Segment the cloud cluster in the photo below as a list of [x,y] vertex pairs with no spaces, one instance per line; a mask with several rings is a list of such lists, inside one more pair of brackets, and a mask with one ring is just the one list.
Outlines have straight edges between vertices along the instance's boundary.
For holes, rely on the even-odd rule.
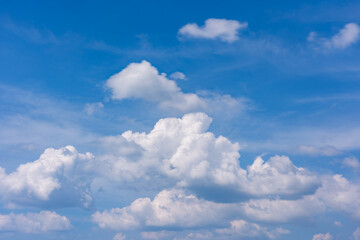
[[[0,169],[0,190],[3,202],[24,205],[47,202],[49,206],[53,206],[52,202],[61,201],[70,195],[77,200],[67,204],[71,206],[89,207],[92,201],[92,197],[101,187],[101,181],[108,181],[115,188],[138,183],[148,186],[150,182],[153,188],[160,191],[153,199],[146,197],[138,198],[127,206],[98,211],[92,215],[92,221],[102,228],[125,231],[131,230],[168,229],[198,229],[193,233],[189,233],[184,239],[198,239],[202,236],[209,239],[218,239],[244,237],[255,237],[274,238],[290,232],[281,228],[268,229],[260,224],[293,222],[329,212],[342,212],[360,220],[360,187],[340,175],[319,175],[297,166],[287,157],[278,155],[272,156],[266,161],[261,157],[257,157],[253,163],[244,168],[240,165],[239,145],[222,136],[215,136],[209,129],[212,119],[204,113],[191,113],[179,118],[168,118],[160,119],[149,133],[127,131],[120,135],[101,138],[100,146],[106,153],[95,156],[89,153],[81,154],[72,145],[57,149],[47,148],[38,160],[20,165],[14,172],[7,174],[3,168]],[[0,217],[4,220],[4,229],[9,229],[19,216],[11,214]],[[222,196],[215,198],[210,193],[215,191]],[[35,231],[42,231],[48,227],[34,227]],[[48,212],[41,212],[47,216],[58,216]],[[226,194],[237,198],[228,200]],[[18,228],[10,231],[29,231]],[[156,179],[160,179],[161,185],[155,184]],[[124,235],[118,234],[117,238],[124,239]],[[66,229],[68,225],[64,224],[61,229]],[[154,234],[147,233],[149,239]],[[206,233],[201,231],[211,229]]]
[[329,39],[324,38],[320,38],[318,37],[316,32],[311,32],[308,36],[307,41],[315,43],[327,49],[344,49],[349,47],[354,44],[359,40],[360,34],[360,26],[355,23],[348,23],[336,34]]
[[245,24],[235,20],[219,19],[211,18],[206,20],[204,26],[199,26],[195,23],[191,23],[187,24],[179,30],[179,35],[191,38],[217,39],[226,42],[231,43],[238,40],[238,31],[242,29],[246,29],[248,25],[245,21]]
[[139,133],[128,131],[121,135],[103,138],[103,142],[110,149],[116,149],[111,156],[110,152],[100,160],[107,163],[97,167],[98,171],[103,171],[103,175],[119,180],[129,180],[149,177],[153,172],[176,181],[178,186],[194,188],[201,187],[223,187],[232,191],[251,196],[276,195],[295,195],[307,193],[315,190],[319,183],[316,176],[305,169],[294,166],[287,156],[273,156],[266,163],[260,156],[246,169],[241,168],[239,161],[239,153],[240,147],[237,143],[233,143],[223,136],[216,137],[213,133],[207,131],[212,119],[203,113],[184,114],[183,118],[169,118],[158,121],[150,133]]
[[[72,146],[68,146],[59,149],[47,148],[37,161],[21,164],[14,172],[7,174],[3,168],[0,168],[0,179],[1,183],[0,188],[0,192],[3,199],[9,202],[24,203],[36,199],[43,201],[49,200],[51,194],[62,187],[62,184],[70,183],[73,184],[73,191],[78,191],[80,187],[78,184],[80,184],[77,172],[78,167],[81,162],[85,163],[94,157],[90,153],[82,154],[78,153],[76,149]],[[88,206],[91,199],[89,195],[83,192],[80,199],[84,206]],[[62,189],[65,191],[69,191],[71,189]]]
[[[212,108],[232,107],[234,109],[239,108],[239,109],[243,108],[244,101],[237,100],[227,95],[206,98],[194,93],[185,93],[177,86],[176,82],[168,78],[164,72],[160,74],[158,70],[148,62],[144,60],[140,63],[132,63],[118,73],[110,77],[106,82],[106,87],[112,91],[112,99],[116,100],[131,99],[140,99],[155,103],[157,103],[160,108],[176,110],[182,112],[197,111],[195,110],[211,111]],[[178,73],[173,77],[181,79],[184,79],[185,76]]]
[[59,231],[68,230],[72,228],[69,220],[64,216],[59,215],[54,212],[46,211],[42,211],[39,213],[27,213],[26,215],[22,214],[16,214],[12,213],[5,215],[0,214],[0,231],[16,231],[28,233],[35,233],[51,231]]

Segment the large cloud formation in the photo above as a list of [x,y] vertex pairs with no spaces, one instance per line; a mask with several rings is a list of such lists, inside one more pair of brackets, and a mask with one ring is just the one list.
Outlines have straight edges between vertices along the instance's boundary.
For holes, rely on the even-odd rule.
[[175,181],[179,187],[223,187],[235,192],[252,196],[275,195],[294,195],[308,193],[316,189],[319,183],[317,176],[303,168],[299,168],[294,165],[287,156],[274,156],[266,163],[260,156],[246,169],[241,168],[239,160],[239,152],[240,148],[237,143],[233,143],[223,136],[216,137],[213,133],[207,131],[212,120],[206,114],[200,113],[185,114],[182,119],[174,118],[160,119],[149,133],[135,133],[130,130],[118,136],[103,138],[103,143],[112,149],[116,149],[112,154],[108,154],[102,158],[102,163],[96,168],[102,171],[104,176],[109,176],[120,181],[143,178],[153,173],[160,174]]
[[[56,149],[50,148],[45,150],[38,160],[20,165],[15,171],[8,173],[1,167],[0,172],[0,189],[2,202],[8,207],[25,206],[35,206],[56,207],[56,202],[62,202],[61,207],[91,207],[93,197],[114,193],[110,191],[101,191],[101,184],[108,182],[116,192],[127,186],[139,184],[158,192],[154,197],[137,197],[128,205],[106,209],[106,207],[92,214],[92,219],[99,227],[125,231],[139,230],[144,231],[160,229],[183,229],[194,232],[186,234],[185,239],[207,238],[212,239],[225,239],[241,237],[254,237],[275,238],[290,231],[280,228],[268,228],[266,224],[295,222],[330,212],[341,212],[360,220],[360,186],[339,175],[321,175],[297,166],[286,156],[274,155],[265,161],[262,157],[257,157],[254,162],[245,168],[240,165],[240,145],[222,136],[215,136],[209,129],[212,119],[204,113],[191,113],[179,118],[170,118],[160,119],[149,133],[126,131],[120,135],[101,138],[99,146],[102,150],[96,157],[89,153],[81,154],[72,146]],[[32,229],[36,232],[51,230],[42,219],[48,217],[62,226],[54,229],[68,229],[70,225],[64,217],[59,216],[52,212],[41,212],[39,216],[31,213],[24,215],[11,214],[0,216],[3,230],[30,232],[20,227],[10,228],[24,218],[27,222],[41,221]],[[229,200],[226,195],[215,198],[206,193],[214,191],[218,194],[226,193],[237,198]],[[149,238],[160,233],[153,233],[142,233]],[[65,201],[69,197],[74,200]]]

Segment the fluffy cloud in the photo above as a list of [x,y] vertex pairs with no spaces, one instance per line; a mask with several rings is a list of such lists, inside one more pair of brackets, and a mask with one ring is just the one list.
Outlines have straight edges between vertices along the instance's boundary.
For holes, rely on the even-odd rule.
[[172,109],[183,112],[189,111],[200,110],[210,111],[214,108],[225,107],[223,108],[230,107],[234,109],[244,109],[244,100],[237,100],[227,95],[207,98],[208,97],[202,97],[194,93],[184,93],[177,85],[175,81],[168,79],[165,73],[160,74],[159,71],[148,62],[144,60],[140,63],[132,63],[120,72],[112,76],[106,81],[106,86],[112,91],[112,99],[118,100],[127,99],[141,99],[152,102],[157,103],[161,109]]
[[192,195],[186,195],[184,191],[177,189],[173,189],[169,190],[164,190],[157,194],[153,200],[146,198],[140,198],[131,203],[131,205],[123,208],[119,208],[111,209],[110,211],[98,212],[92,215],[93,222],[97,223],[102,228],[110,228],[116,230],[123,230],[135,228],[152,227],[177,227],[188,228],[205,226],[221,222],[227,214],[225,213],[230,210],[228,206],[221,204],[199,199]]
[[239,30],[247,28],[248,24],[246,23],[241,23],[235,20],[219,19],[211,18],[206,20],[204,26],[199,26],[195,23],[191,23],[187,24],[179,30],[179,35],[194,38],[215,39],[219,39],[225,42],[231,43],[238,40],[238,32]]
[[311,32],[307,38],[309,42],[313,42],[318,44],[328,49],[344,49],[349,47],[354,44],[359,40],[360,32],[360,28],[357,24],[353,23],[348,23],[335,35],[329,39],[322,38],[318,38],[316,33],[315,32]]
[[[32,199],[34,198],[44,201],[49,200],[50,195],[56,190],[59,190],[62,186],[62,182],[73,182],[77,188],[78,181],[76,172],[78,167],[78,163],[86,162],[94,157],[90,153],[82,154],[78,153],[76,149],[72,146],[68,146],[59,149],[47,148],[37,161],[22,164],[13,172],[7,175],[4,168],[0,168],[0,182],[1,180],[0,191],[3,199],[7,200],[24,202],[28,198]],[[81,200],[85,206],[88,204],[91,197],[84,193]]]
[[223,136],[216,137],[213,133],[207,131],[212,120],[205,114],[201,113],[185,114],[182,119],[174,118],[160,119],[150,133],[135,133],[128,131],[119,136],[103,138],[103,142],[110,149],[114,149],[113,154],[108,154],[100,159],[99,164],[96,168],[104,175],[116,180],[131,180],[147,177],[152,174],[161,175],[177,182],[178,186],[187,187],[222,187],[242,194],[255,196],[270,195],[292,195],[305,194],[315,190],[319,183],[317,177],[305,169],[294,166],[287,156],[273,156],[266,163],[260,156],[246,169],[241,168],[239,162],[239,153],[240,147],[237,143],[233,143]]
[[27,213],[26,215],[22,214],[17,214],[11,213],[7,215],[0,215],[0,231],[16,231],[28,233],[34,233],[50,231],[59,231],[68,230],[72,228],[72,226],[67,218],[59,215],[54,212],[46,211],[42,211],[39,213]]
[[350,183],[347,179],[340,175],[333,175],[331,176],[323,176],[321,180],[321,185],[313,195],[307,195],[299,199],[294,200],[272,199],[254,199],[241,204],[244,213],[248,218],[259,221],[272,222],[289,222],[301,218],[305,218],[328,211],[345,212],[360,220],[360,188],[358,184]]
[[320,233],[318,234],[317,234],[313,236],[313,240],[331,240],[332,238],[331,234],[329,233],[324,234]]

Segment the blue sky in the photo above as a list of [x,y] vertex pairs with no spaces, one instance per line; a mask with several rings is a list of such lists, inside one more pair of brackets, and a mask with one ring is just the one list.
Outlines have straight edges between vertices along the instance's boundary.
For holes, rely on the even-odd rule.
[[0,7],[0,239],[186,239],[360,239],[360,124],[360,18],[358,1],[103,1],[3,1]]

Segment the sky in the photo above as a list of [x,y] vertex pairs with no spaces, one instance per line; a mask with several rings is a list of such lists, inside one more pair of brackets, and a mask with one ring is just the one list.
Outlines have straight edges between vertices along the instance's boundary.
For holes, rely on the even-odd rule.
[[360,240],[360,1],[214,1],[18,1],[0,0],[0,239],[105,239],[113,240],[146,239],[225,239]]

